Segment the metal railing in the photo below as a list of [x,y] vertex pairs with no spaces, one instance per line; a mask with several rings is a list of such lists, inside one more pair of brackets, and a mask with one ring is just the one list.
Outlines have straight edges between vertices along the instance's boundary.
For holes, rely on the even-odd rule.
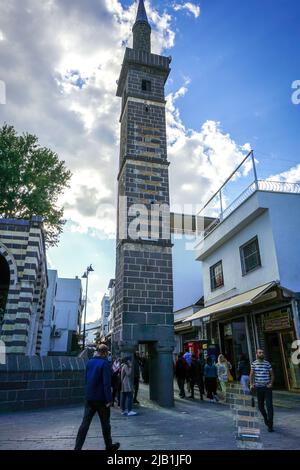
[[[205,216],[205,211],[210,205],[212,210],[215,212],[214,219],[210,225],[202,232],[202,237],[205,238],[225,219],[244,202],[254,193],[257,191],[261,191],[283,193],[300,194],[300,182],[272,181],[274,180],[258,180],[255,167],[253,152],[251,152],[220,188],[205,205],[198,215]],[[246,189],[239,194],[225,209],[224,206],[224,200],[223,191],[226,185],[250,156],[252,158],[254,173],[254,180],[248,185]]]

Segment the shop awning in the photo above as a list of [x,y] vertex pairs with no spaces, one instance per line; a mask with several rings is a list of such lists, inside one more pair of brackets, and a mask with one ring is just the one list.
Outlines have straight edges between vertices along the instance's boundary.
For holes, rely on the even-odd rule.
[[253,304],[256,301],[272,287],[278,283],[274,282],[271,282],[241,294],[217,303],[204,308],[196,312],[191,316],[185,319],[186,322],[195,320],[209,316],[216,313],[222,312],[249,305]]

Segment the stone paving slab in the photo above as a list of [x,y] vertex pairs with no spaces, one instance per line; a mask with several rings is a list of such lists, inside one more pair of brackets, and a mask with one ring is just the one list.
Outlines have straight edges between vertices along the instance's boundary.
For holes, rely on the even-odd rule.
[[[236,430],[232,418],[232,411],[228,405],[212,403],[205,401],[175,398],[175,409],[163,409],[148,400],[148,388],[141,383],[139,400],[141,404],[136,410],[140,413],[134,417],[122,417],[118,408],[112,409],[112,416],[111,420],[113,439],[120,441],[123,450],[232,450],[237,449]],[[0,450],[69,450],[73,449],[76,436],[83,414],[83,406],[76,406],[28,412],[9,413],[0,415]],[[260,416],[261,436],[264,449],[300,449],[300,409],[275,409],[275,433],[268,433]],[[97,450],[104,448],[98,417],[94,417],[86,442],[84,449]]]

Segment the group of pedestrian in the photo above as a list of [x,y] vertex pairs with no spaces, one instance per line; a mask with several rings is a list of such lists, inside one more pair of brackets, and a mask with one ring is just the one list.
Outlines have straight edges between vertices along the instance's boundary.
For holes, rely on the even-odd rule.
[[100,419],[104,441],[106,446],[106,450],[115,451],[120,447],[120,443],[112,443],[110,420],[110,408],[117,404],[121,409],[122,416],[137,416],[136,412],[132,410],[133,404],[139,404],[137,397],[138,395],[140,375],[140,359],[138,351],[135,353],[132,361],[130,356],[122,358],[117,357],[112,358],[111,354],[105,344],[101,344],[97,349],[93,357],[88,362],[86,368],[86,382],[85,393],[86,401],[83,420],[78,432],[75,446],[75,450],[81,450],[85,441],[93,417],[97,413]]
[[[140,359],[139,354],[135,353],[132,362],[130,357],[118,358],[108,361],[109,351],[105,344],[101,344],[93,358],[88,361],[86,368],[86,383],[85,394],[86,400],[83,419],[76,438],[75,450],[81,450],[94,415],[98,414],[101,424],[103,436],[107,451],[115,451],[119,449],[120,443],[112,443],[110,420],[110,408],[114,405],[116,400],[121,409],[122,415],[133,416],[138,414],[132,410],[132,403],[139,403],[137,399],[140,374]],[[222,392],[226,392],[226,384],[230,380],[232,366],[223,354],[219,356],[216,364],[210,356],[205,360],[201,353],[197,359],[196,354],[186,353],[180,353],[175,366],[175,373],[178,383],[180,397],[185,398],[185,385],[187,381],[191,394],[189,398],[194,399],[194,390],[196,385],[199,389],[200,399],[203,401],[204,389],[206,389],[207,397],[211,402],[220,400],[217,393],[218,383]],[[237,370],[239,379],[245,394],[256,393],[259,408],[269,432],[273,432],[273,411],[272,390],[274,382],[274,375],[271,364],[265,360],[263,349],[257,349],[256,360],[250,365],[249,361],[245,355],[241,355]]]
[[132,410],[133,404],[140,404],[137,398],[138,394],[140,377],[140,366],[139,353],[135,352],[133,358],[133,362],[129,356],[122,359],[122,360],[118,357],[115,358],[112,363],[112,405],[114,408],[115,402],[121,409],[122,415],[131,416],[135,416],[137,413]]
[[184,354],[181,352],[178,356],[175,366],[175,373],[179,389],[179,395],[181,398],[185,398],[185,383],[191,395],[187,398],[195,399],[194,390],[196,385],[198,387],[200,395],[200,400],[204,399],[203,397],[206,389],[207,397],[211,402],[215,401],[215,402],[219,401],[219,397],[217,393],[218,383],[225,398],[226,384],[231,377],[230,370],[232,367],[229,361],[227,361],[224,355],[220,355],[216,364],[210,356],[205,360],[202,352],[200,353],[198,359],[195,354],[188,352]]

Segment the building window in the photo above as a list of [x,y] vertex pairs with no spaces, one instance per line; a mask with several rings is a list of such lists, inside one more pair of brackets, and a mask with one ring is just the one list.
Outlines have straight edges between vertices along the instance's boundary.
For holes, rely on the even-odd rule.
[[142,91],[149,92],[151,92],[151,81],[147,80],[142,80]]
[[259,245],[257,236],[242,246],[240,248],[241,261],[242,269],[242,274],[245,275],[248,273],[261,266],[261,260],[260,256]]
[[214,290],[224,285],[224,281],[223,272],[222,261],[217,262],[214,266],[210,267],[211,288],[211,290]]

